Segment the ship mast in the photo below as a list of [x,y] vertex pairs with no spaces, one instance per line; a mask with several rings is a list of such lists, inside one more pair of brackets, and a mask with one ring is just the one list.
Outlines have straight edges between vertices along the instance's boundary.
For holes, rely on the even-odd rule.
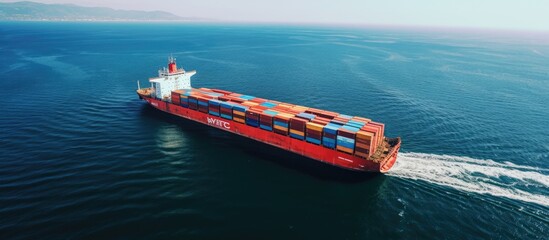
[[176,59],[172,56],[171,55],[168,59],[168,73],[172,74],[177,72],[178,71],[177,68]]

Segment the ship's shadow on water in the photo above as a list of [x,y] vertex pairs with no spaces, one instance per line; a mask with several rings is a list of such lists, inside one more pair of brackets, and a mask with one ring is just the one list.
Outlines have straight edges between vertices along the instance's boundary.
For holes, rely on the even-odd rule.
[[286,168],[298,171],[319,179],[329,181],[336,181],[350,183],[358,183],[378,178],[384,178],[383,174],[347,170],[327,164],[308,158],[265,144],[249,139],[245,137],[230,133],[211,127],[189,120],[172,115],[156,109],[148,105],[144,105],[141,110],[141,115],[148,118],[157,119],[172,124],[176,124],[189,134],[189,136],[198,139],[203,138],[206,132],[214,131],[216,136],[217,141],[234,148],[238,148],[258,161],[266,160]]

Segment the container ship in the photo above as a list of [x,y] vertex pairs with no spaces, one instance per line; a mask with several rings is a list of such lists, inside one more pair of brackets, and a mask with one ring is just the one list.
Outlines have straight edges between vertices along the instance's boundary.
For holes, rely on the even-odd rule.
[[186,71],[182,68],[178,68],[174,58],[169,58],[168,66],[158,71],[158,77],[149,78],[151,86],[147,88],[140,88],[138,83],[137,95],[153,107],[164,112],[207,125],[248,138],[318,161],[348,170],[368,172],[388,172],[395,163],[401,142],[400,138],[388,138],[384,136],[385,125],[367,118],[347,115],[334,112],[266,99],[219,89],[199,88],[191,88],[191,78],[197,71]]

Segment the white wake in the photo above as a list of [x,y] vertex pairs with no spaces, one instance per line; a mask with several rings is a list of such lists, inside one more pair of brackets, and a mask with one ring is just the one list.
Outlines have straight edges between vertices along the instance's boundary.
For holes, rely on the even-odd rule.
[[510,163],[498,163],[491,160],[483,160],[464,157],[418,153],[400,153],[396,164],[387,175],[404,178],[425,181],[454,188],[463,191],[502,197],[549,206],[549,170],[536,168],[527,166],[522,166]]

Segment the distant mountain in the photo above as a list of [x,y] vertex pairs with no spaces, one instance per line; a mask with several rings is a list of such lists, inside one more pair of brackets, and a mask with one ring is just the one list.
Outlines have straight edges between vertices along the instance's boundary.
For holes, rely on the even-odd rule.
[[71,4],[46,4],[24,1],[25,2],[0,3],[0,20],[15,20],[62,21],[186,21],[201,20],[197,18],[191,18],[181,17],[168,12],[158,11],[142,11],[120,10],[102,7],[84,7]]

